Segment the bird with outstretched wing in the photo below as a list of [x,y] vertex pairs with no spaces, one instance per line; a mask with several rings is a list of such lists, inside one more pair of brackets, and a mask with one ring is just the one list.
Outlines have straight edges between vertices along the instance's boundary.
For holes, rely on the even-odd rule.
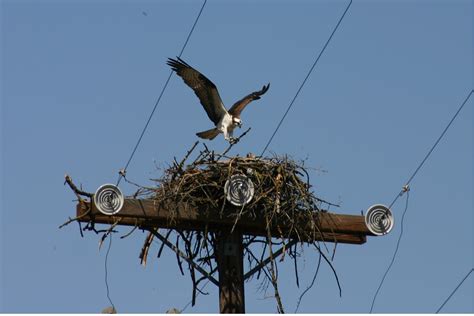
[[242,126],[241,113],[250,102],[260,99],[261,96],[266,93],[269,88],[270,84],[264,85],[261,90],[251,93],[235,103],[228,111],[226,109],[221,99],[216,86],[211,81],[198,71],[186,63],[181,58],[177,57],[177,59],[168,59],[167,63],[183,80],[192,89],[199,99],[209,118],[215,124],[214,128],[195,134],[204,139],[214,139],[219,133],[223,133],[225,139],[231,143],[235,142],[233,135],[234,128]]

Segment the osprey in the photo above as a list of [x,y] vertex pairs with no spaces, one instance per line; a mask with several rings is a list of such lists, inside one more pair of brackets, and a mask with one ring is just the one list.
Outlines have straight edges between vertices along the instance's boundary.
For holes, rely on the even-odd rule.
[[196,134],[200,138],[212,140],[220,133],[224,133],[224,138],[232,144],[236,141],[233,135],[233,131],[238,125],[239,129],[242,125],[242,121],[240,117],[242,111],[249,103],[260,98],[269,88],[270,84],[266,85],[259,91],[254,92],[246,96],[237,102],[227,111],[220,97],[216,85],[198,71],[193,68],[177,56],[177,60],[169,58],[167,63],[184,81],[188,86],[192,88],[199,99],[209,118],[215,124],[215,128],[210,129]]

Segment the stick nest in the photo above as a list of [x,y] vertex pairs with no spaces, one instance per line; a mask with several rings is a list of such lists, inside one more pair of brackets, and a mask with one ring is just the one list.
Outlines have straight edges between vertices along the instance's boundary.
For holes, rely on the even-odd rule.
[[[302,165],[287,157],[257,158],[251,156],[227,158],[217,157],[211,153],[204,153],[188,166],[183,167],[184,161],[180,163],[174,163],[170,168],[166,169],[162,178],[154,180],[158,183],[156,188],[147,190],[146,197],[154,199],[159,203],[173,205],[181,203],[197,208],[200,212],[207,213],[215,212],[217,208],[222,216],[236,218],[236,223],[242,217],[248,217],[255,218],[263,215],[270,220],[269,224],[277,219],[291,222],[297,214],[307,213],[311,214],[320,210],[321,201],[311,190],[308,173]],[[233,175],[244,175],[253,183],[254,191],[253,197],[248,203],[241,206],[232,205],[226,198],[225,185]],[[312,219],[313,215],[307,218]]]
[[[196,208],[200,214],[215,218],[216,214],[230,227],[218,227],[218,229],[242,229],[249,225],[246,221],[253,221],[266,224],[266,235],[243,232],[243,252],[247,267],[258,280],[263,276],[259,289],[265,293],[269,286],[273,287],[278,312],[284,313],[283,303],[278,289],[278,263],[289,257],[294,263],[296,284],[299,288],[298,262],[302,255],[303,245],[314,248],[319,254],[319,258],[313,281],[303,292],[298,300],[296,311],[303,296],[313,285],[322,259],[329,265],[335,276],[341,294],[341,290],[338,278],[333,266],[330,252],[324,243],[320,244],[316,236],[320,235],[317,222],[318,212],[323,212],[322,205],[334,205],[319,198],[315,195],[309,182],[309,176],[303,162],[298,163],[286,156],[276,156],[269,158],[260,158],[250,155],[246,157],[229,157],[225,155],[228,150],[221,154],[209,151],[205,145],[193,161],[186,163],[198,144],[197,141],[180,162],[176,160],[165,170],[161,178],[153,180],[157,186],[146,187],[130,182],[123,173],[124,180],[139,187],[133,198],[153,199],[166,209],[175,210],[177,204]],[[162,242],[157,254],[160,258],[165,245],[174,251],[180,271],[184,276],[183,260],[187,261],[192,283],[192,306],[198,294],[205,294],[199,284],[217,272],[217,252],[219,232],[206,225],[201,230],[167,229],[165,235],[161,235],[158,227],[146,229],[150,232],[146,238],[140,254],[141,263],[145,265],[154,237],[159,238]],[[254,193],[251,200],[240,206],[233,205],[226,199],[225,184],[234,175],[246,176],[253,184]],[[103,233],[100,244],[113,232],[119,221],[106,230],[96,230],[93,221],[79,231],[92,230],[97,233]],[[92,194],[82,191],[75,186],[68,175],[66,181],[79,199],[83,196],[91,198]],[[169,221],[179,220],[176,211],[171,213]],[[81,218],[67,220],[64,226]],[[122,237],[128,237],[137,227]],[[283,231],[279,225],[284,226]]]

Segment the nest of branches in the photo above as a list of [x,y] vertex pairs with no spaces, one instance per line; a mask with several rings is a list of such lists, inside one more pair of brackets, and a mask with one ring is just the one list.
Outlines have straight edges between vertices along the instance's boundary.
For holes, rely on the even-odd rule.
[[[291,231],[305,240],[312,240],[311,234],[317,233],[317,224],[314,220],[313,212],[319,212],[322,201],[312,192],[308,173],[303,166],[286,157],[258,158],[251,155],[244,157],[227,157],[217,156],[213,152],[205,151],[193,162],[185,167],[183,163],[175,163],[170,168],[166,169],[162,178],[156,179],[157,187],[146,191],[145,196],[154,200],[163,206],[181,204],[197,208],[203,214],[213,214],[218,210],[220,217],[235,219],[235,226],[241,221],[248,219],[262,218],[266,220],[269,229],[273,229],[273,223],[283,223],[292,227]],[[241,176],[251,182],[253,195],[249,201],[240,205],[234,205],[229,199],[229,194],[240,194],[228,191],[233,189],[231,180],[233,176]],[[304,227],[298,227],[298,222],[294,219],[300,219],[304,215]],[[308,224],[313,227],[315,231],[307,231]],[[242,182],[234,185],[241,186]]]
[[[278,271],[277,262],[281,262],[287,253],[294,261],[296,282],[299,288],[297,257],[299,257],[298,242],[312,244],[332,268],[331,259],[324,254],[316,237],[321,235],[318,229],[317,212],[323,212],[322,205],[334,205],[317,197],[312,190],[308,173],[303,162],[299,163],[286,156],[277,156],[266,158],[260,158],[250,154],[245,157],[230,157],[210,151],[206,146],[191,163],[185,164],[198,144],[196,143],[188,152],[184,159],[179,162],[175,159],[172,165],[165,170],[161,178],[152,180],[156,182],[156,188],[142,188],[141,195],[148,199],[153,199],[167,210],[173,205],[185,205],[198,209],[200,214],[206,217],[217,216],[232,223],[231,230],[238,229],[245,233],[248,222],[265,222],[266,234],[257,236],[250,233],[244,237],[244,251],[251,269],[258,270],[257,278],[265,276],[261,289],[266,291],[269,284],[273,285],[279,313],[284,311],[278,290]],[[179,247],[180,240],[184,245],[186,256],[212,272],[216,271],[216,234],[207,226],[203,231],[178,231],[175,246]],[[232,176],[242,176],[252,182],[253,197],[247,202],[241,205],[233,205],[229,199],[227,189]],[[191,273],[193,281],[193,305],[198,284],[207,277],[197,278]],[[176,211],[171,213],[169,220],[174,221],[178,215]],[[278,255],[283,255],[279,260],[274,260]],[[276,245],[280,247],[277,251],[273,250]],[[264,244],[264,248],[254,246]]]
[[[217,271],[219,239],[223,230],[232,232],[235,228],[243,234],[243,254],[247,264],[247,272],[244,276],[245,280],[255,277],[259,280],[263,277],[259,287],[265,294],[270,284],[273,288],[278,311],[284,313],[282,300],[278,290],[278,265],[288,256],[293,261],[296,283],[299,288],[298,263],[304,245],[313,246],[319,254],[319,259],[313,280],[309,286],[303,291],[298,302],[314,283],[322,259],[327,262],[333,271],[340,291],[338,278],[333,266],[330,252],[324,243],[320,243],[317,216],[322,210],[323,204],[334,205],[317,197],[312,190],[308,173],[303,163],[299,163],[286,156],[276,156],[268,158],[261,158],[250,155],[243,157],[231,157],[211,151],[204,145],[204,149],[194,154],[198,141],[180,162],[175,159],[171,166],[165,169],[160,179],[152,179],[157,185],[152,187],[144,187],[131,182],[123,175],[126,181],[139,187],[133,198],[152,199],[163,207],[169,210],[177,209],[176,205],[186,205],[195,209],[205,218],[219,218],[216,222],[225,224],[220,227],[205,226],[198,230],[182,228],[164,229],[145,227],[149,232],[140,253],[141,264],[146,264],[148,254],[155,238],[159,239],[158,257],[160,257],[165,246],[174,251],[180,271],[184,276],[183,261],[187,264],[192,283],[192,305],[194,305],[198,294],[205,294],[201,282],[206,280],[218,284],[213,276]],[[252,197],[241,204],[235,205],[229,197],[229,187],[233,176],[237,176],[251,182]],[[253,233],[247,229],[250,223],[260,223],[259,233]],[[171,211],[169,217],[170,222],[179,221],[179,211]],[[116,224],[106,231],[101,241],[115,230]],[[70,185],[79,197],[83,192],[72,186],[72,181],[68,181]],[[237,184],[237,199],[242,198]],[[93,227],[93,223],[89,223],[83,230]],[[262,234],[261,223],[266,224]],[[137,227],[123,237],[128,237]],[[187,163],[194,156],[193,161]]]

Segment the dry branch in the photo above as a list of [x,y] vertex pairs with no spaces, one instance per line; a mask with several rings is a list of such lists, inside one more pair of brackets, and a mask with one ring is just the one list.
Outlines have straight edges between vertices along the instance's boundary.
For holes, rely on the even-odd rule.
[[65,178],[65,184],[67,183],[69,186],[78,197],[80,199],[79,195],[80,196],[85,196],[91,198],[92,198],[93,194],[91,193],[86,192],[77,188],[77,186],[72,182],[72,178],[68,175],[66,173]]

